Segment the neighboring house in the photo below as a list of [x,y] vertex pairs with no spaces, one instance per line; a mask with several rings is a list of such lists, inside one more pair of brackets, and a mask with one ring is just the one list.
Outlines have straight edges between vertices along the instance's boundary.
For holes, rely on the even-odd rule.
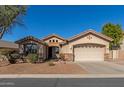
[[27,37],[17,41],[15,42],[19,44],[20,52],[27,53],[38,53],[41,58],[46,59],[59,58],[57,57],[63,56],[65,60],[72,61],[103,61],[109,59],[109,55],[110,53],[109,48],[109,44],[112,40],[111,38],[104,35],[100,33],[96,32],[93,30],[88,30],[86,31],[81,33],[69,39],[65,39],[57,35],[53,34],[46,37],[40,40],[31,36]]
[[18,49],[19,48],[18,44],[15,43],[2,40],[0,40],[0,49]]

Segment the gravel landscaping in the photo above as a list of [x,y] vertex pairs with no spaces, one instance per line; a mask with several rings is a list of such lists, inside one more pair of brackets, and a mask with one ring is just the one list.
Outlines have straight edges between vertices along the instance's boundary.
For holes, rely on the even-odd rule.
[[57,63],[57,64],[53,66],[49,66],[49,65],[48,63],[34,64],[27,63],[24,63],[20,64],[12,64],[7,66],[1,67],[0,68],[0,74],[86,74],[87,72],[79,66],[77,64],[71,63],[72,64],[68,63],[67,64]]

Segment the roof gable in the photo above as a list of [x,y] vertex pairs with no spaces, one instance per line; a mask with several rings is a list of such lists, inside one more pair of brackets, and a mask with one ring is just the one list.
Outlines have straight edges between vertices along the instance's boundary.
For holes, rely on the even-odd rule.
[[48,35],[48,36],[42,39],[42,41],[45,41],[54,37],[55,37],[64,41],[66,40],[62,37],[58,35],[54,34],[50,35]]
[[31,40],[37,42],[41,44],[43,44],[40,39],[38,39],[32,36],[28,36],[26,37],[21,39],[17,41],[14,42],[19,44],[24,42],[28,40]]
[[88,34],[92,34],[107,41],[109,42],[113,40],[113,39],[107,36],[97,32],[91,29],[90,29],[86,31],[74,36],[73,37],[68,39],[68,41],[72,41],[77,39]]

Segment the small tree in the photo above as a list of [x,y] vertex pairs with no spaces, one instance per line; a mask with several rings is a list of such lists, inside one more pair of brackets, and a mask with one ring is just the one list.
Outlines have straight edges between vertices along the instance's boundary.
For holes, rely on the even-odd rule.
[[102,29],[102,33],[107,36],[111,37],[113,40],[110,44],[110,49],[112,49],[112,46],[115,46],[119,48],[121,43],[123,39],[123,31],[120,25],[118,24],[116,24],[108,23],[104,25]]
[[22,20],[20,20],[21,16],[25,15],[27,7],[26,9],[26,6],[20,5],[0,5],[0,39],[2,39],[2,38],[5,33],[5,32],[9,32],[11,28],[17,24],[19,25],[23,25]]

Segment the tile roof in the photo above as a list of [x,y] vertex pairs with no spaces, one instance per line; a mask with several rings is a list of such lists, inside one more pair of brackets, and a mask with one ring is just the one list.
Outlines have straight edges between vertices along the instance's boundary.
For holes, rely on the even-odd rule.
[[10,48],[15,49],[19,48],[18,44],[15,44],[15,43],[2,40],[0,40],[0,48]]
[[67,40],[62,37],[56,34],[51,34],[47,36],[40,40],[44,41],[47,40],[52,37],[56,37],[62,40]]
[[90,30],[86,30],[86,31],[76,35],[66,40],[70,41],[80,37],[81,36],[83,36],[89,33],[91,33],[100,37],[108,41],[112,41],[113,39],[105,35],[104,35],[101,33],[96,32],[95,30],[89,29]]
[[32,36],[28,36],[26,37],[25,37],[14,42],[18,44],[19,44],[27,40],[32,40],[37,42],[43,44],[40,39],[38,39]]

